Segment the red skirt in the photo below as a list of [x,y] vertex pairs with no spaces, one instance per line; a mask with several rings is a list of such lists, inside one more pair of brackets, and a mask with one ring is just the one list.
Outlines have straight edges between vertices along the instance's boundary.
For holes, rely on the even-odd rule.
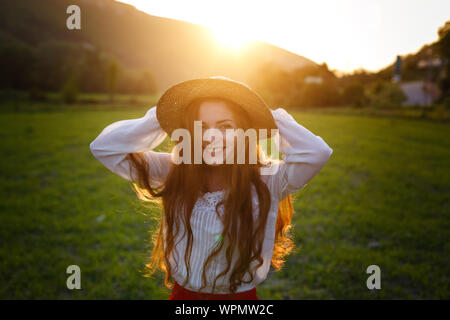
[[181,286],[175,281],[169,300],[258,300],[256,293],[256,287],[250,290],[236,293],[232,294],[220,294],[200,293],[193,291],[187,289]]

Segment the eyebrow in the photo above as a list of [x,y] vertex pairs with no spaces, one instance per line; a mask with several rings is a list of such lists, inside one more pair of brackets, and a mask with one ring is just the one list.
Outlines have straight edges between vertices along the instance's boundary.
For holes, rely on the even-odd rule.
[[225,120],[221,120],[216,123],[220,123],[228,121],[233,121],[230,119],[223,119]]
[[[233,121],[230,119],[223,119],[225,120],[221,120],[217,121],[217,124],[224,123],[222,122]],[[203,120],[202,123],[203,125],[207,125],[206,124]]]

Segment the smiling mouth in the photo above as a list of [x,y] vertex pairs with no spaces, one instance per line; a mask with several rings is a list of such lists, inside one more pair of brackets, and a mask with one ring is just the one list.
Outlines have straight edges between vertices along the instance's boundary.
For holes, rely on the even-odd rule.
[[[226,145],[225,147],[219,148],[209,148],[209,153],[210,152],[212,156],[214,156],[216,152],[220,152],[221,151],[225,152],[226,148]],[[203,148],[203,152],[208,149],[208,148]]]

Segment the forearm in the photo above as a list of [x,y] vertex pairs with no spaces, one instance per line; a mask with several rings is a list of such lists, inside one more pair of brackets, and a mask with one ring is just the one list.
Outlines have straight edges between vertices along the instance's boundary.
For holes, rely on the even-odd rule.
[[279,109],[272,111],[274,118],[279,130],[279,150],[282,154],[282,158],[281,165],[276,175],[276,191],[281,199],[290,193],[294,193],[304,187],[314,176],[318,174],[330,157],[333,151],[324,140],[307,129],[295,121],[293,117],[283,109]]
[[104,128],[95,140],[90,143],[90,148],[95,156],[108,156],[118,154],[123,154],[137,152],[144,152],[153,149],[163,141],[167,134],[162,130],[156,117],[156,105],[148,110],[144,116],[136,119],[122,120],[113,123]]
[[128,153],[143,153],[145,154],[150,166],[159,172],[152,172],[156,175],[160,175],[162,168],[162,161],[169,159],[168,154],[151,151],[155,148],[164,140],[167,135],[161,128],[156,117],[156,105],[148,110],[143,117],[135,119],[121,120],[108,125],[90,144],[90,149],[95,158],[112,171],[125,178],[131,180],[128,161],[124,161]]
[[287,163],[298,163],[323,164],[327,162],[333,151],[321,137],[316,135],[297,122],[292,116],[283,109],[280,108],[272,112],[280,134],[280,143],[279,150],[282,154],[283,160]]

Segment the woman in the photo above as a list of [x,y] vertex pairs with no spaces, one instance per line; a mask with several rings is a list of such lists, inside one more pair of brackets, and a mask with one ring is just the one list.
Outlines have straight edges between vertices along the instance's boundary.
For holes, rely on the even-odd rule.
[[[278,271],[284,263],[283,258],[293,249],[293,243],[288,233],[293,212],[292,194],[303,188],[322,168],[329,159],[333,151],[323,140],[299,124],[282,107],[272,111],[259,95],[245,84],[223,77],[209,77],[182,82],[168,89],[154,107],[150,108],[142,118],[118,121],[106,127],[90,145],[93,155],[113,172],[132,182],[139,198],[145,200],[161,198],[163,208],[149,267],[151,275],[158,267],[165,272],[165,285],[173,290],[169,299],[257,299],[256,286],[266,279],[270,264]],[[279,139],[279,149],[284,160],[276,160],[266,157],[258,142],[264,129],[272,139]],[[168,153],[152,151],[168,136],[179,137],[179,130],[189,133],[191,138],[183,136],[184,147]],[[257,129],[257,140],[244,136],[244,149],[238,149],[237,136],[231,136],[237,129],[248,130]],[[205,131],[196,136],[196,122]],[[244,151],[245,162],[237,161]],[[253,152],[257,161],[251,161]],[[217,135],[206,135],[212,131]]]

